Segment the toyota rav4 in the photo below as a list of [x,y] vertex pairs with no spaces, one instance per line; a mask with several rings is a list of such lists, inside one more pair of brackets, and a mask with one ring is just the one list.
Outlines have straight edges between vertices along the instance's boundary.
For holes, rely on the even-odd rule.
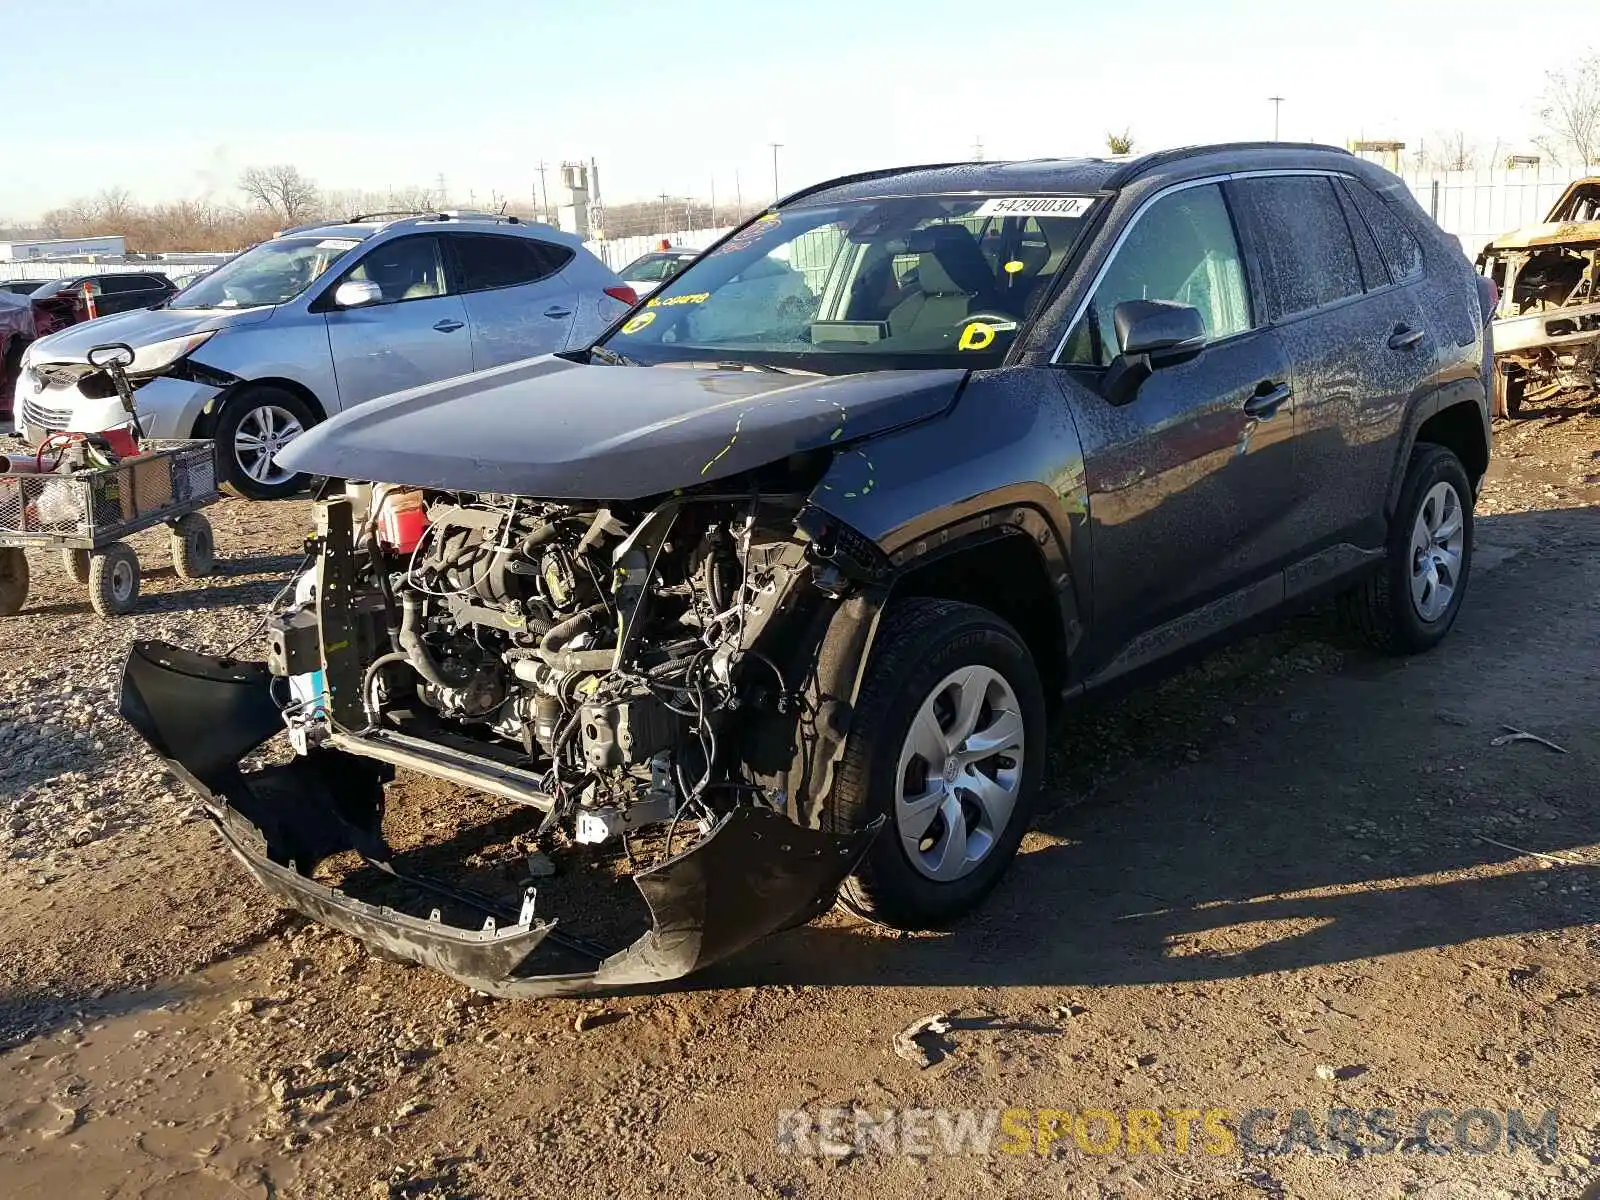
[[[125,670],[121,711],[198,792],[247,868],[286,903],[376,946],[503,996],[554,994],[671,980],[843,901],[884,924],[917,929],[957,919],[994,887],[1016,852],[1039,794],[1051,712],[1290,606],[1329,596],[1385,651],[1426,651],[1452,628],[1469,582],[1475,497],[1489,460],[1489,307],[1471,265],[1388,173],[1340,151],[1271,143],[1171,151],[1136,159],[964,164],[876,171],[796,193],[723,239],[589,347],[397,394],[328,419],[282,452],[282,469],[324,476],[312,565],[272,623],[266,662],[211,657],[159,643],[136,644]],[[420,852],[385,838],[385,793],[398,767],[521,807],[520,850],[537,840],[570,868],[610,843],[650,909],[648,926],[633,943],[596,944],[592,891],[556,921],[544,908],[567,876],[495,897],[412,869],[471,843],[458,837]],[[376,902],[350,880],[411,887],[419,899]]]

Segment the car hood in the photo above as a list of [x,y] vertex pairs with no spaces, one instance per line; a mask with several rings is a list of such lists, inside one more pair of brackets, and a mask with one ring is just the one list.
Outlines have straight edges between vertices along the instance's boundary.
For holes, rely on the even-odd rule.
[[1587,243],[1600,242],[1600,222],[1564,222],[1544,223],[1528,226],[1496,238],[1487,245],[1486,250],[1502,250],[1530,248],[1571,243]]
[[957,369],[894,371],[819,377],[690,366],[635,367],[584,365],[548,356],[395,394],[344,412],[300,436],[275,459],[285,470],[450,490],[489,492],[556,500],[633,500],[731,476],[805,450],[845,445],[871,435],[938,415],[951,406],[968,372]]
[[38,340],[33,356],[35,361],[86,362],[89,349],[108,343],[125,343],[136,349],[159,342],[196,333],[265,320],[274,310],[270,307],[235,310],[176,309],[163,307],[125,312],[74,325]]

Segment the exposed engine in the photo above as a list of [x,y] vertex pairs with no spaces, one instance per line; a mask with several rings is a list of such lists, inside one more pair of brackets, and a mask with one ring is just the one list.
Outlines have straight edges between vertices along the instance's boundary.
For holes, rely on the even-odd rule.
[[[784,711],[793,701],[781,667],[752,644],[806,557],[793,532],[798,502],[770,496],[689,497],[646,511],[555,504],[512,497],[352,487],[352,554],[323,553],[322,562],[355,564],[356,579],[304,581],[292,609],[274,622],[273,673],[290,677],[293,700],[285,713],[301,746],[334,732],[370,737],[388,732],[484,756],[506,768],[503,795],[549,809],[546,826],[565,816],[577,841],[597,842],[646,824],[715,815],[754,787],[719,751],[718,741],[742,709]],[[350,640],[358,650],[359,704],[333,678],[339,656],[328,652],[326,682],[305,667],[317,662],[321,645]],[[347,612],[351,638],[333,628]]]

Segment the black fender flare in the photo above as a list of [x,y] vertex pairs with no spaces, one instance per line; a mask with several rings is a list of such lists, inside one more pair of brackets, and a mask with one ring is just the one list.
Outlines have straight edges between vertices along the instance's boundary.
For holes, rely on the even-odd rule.
[[[1489,457],[1492,444],[1487,396],[1481,379],[1476,376],[1445,383],[1424,394],[1413,403],[1404,418],[1398,450],[1392,467],[1385,498],[1385,517],[1392,518],[1398,504],[1408,465],[1417,440],[1417,434],[1425,423],[1440,413],[1452,408],[1471,406],[1478,417],[1481,428],[1486,462]],[[1481,487],[1481,477],[1472,481],[1475,488]]]
[[796,738],[796,751],[785,789],[791,817],[804,826],[825,828],[837,767],[851,729],[853,716],[885,611],[910,573],[958,554],[1012,539],[1026,538],[1040,558],[1061,623],[1062,643],[1068,660],[1082,637],[1083,628],[1062,533],[1034,504],[1020,502],[982,509],[903,541],[887,556],[889,569],[875,579],[861,582],[850,594],[842,597],[820,617],[814,669],[807,679],[804,699],[810,722],[809,736]]

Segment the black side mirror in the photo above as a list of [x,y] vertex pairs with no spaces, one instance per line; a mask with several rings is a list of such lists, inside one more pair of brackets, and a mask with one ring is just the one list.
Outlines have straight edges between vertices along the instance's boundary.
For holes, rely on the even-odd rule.
[[1111,403],[1120,405],[1131,401],[1144,381],[1156,370],[1192,359],[1204,349],[1207,339],[1203,317],[1196,308],[1167,301],[1133,300],[1119,303],[1113,311],[1113,324],[1121,352],[1108,369],[1102,385],[1102,394]]

